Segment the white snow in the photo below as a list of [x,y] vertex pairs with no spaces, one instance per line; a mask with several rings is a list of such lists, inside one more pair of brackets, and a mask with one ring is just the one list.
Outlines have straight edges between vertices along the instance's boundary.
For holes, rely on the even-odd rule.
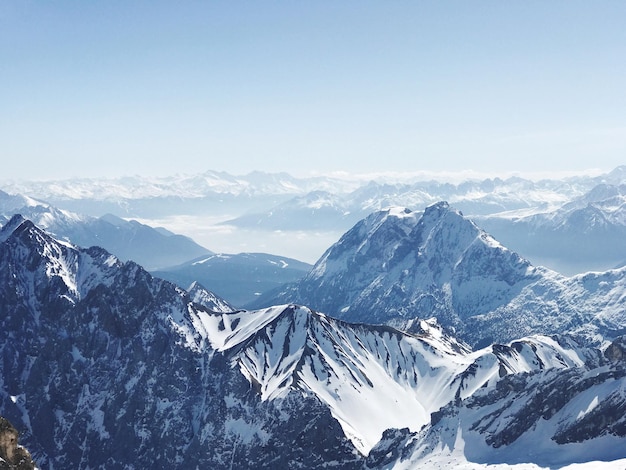
[[[462,397],[469,396],[485,386],[492,387],[498,380],[502,364],[512,373],[525,372],[541,368],[570,367],[580,364],[582,359],[574,352],[567,350],[550,338],[538,336],[518,341],[522,346],[521,353],[510,346],[505,356],[495,355],[489,347],[473,353],[447,337],[433,320],[423,322],[424,336],[415,337],[388,329],[380,331],[339,322],[323,315],[315,314],[306,308],[284,305],[257,311],[243,311],[223,314],[193,313],[193,323],[197,332],[217,350],[224,351],[245,344],[237,353],[236,364],[249,381],[259,385],[262,400],[277,400],[295,389],[303,389],[312,393],[328,406],[347,436],[361,453],[367,454],[380,439],[383,431],[390,428],[406,428],[416,431],[430,422],[430,414],[452,400],[458,390]],[[463,375],[471,367],[475,367],[473,374]]]
[[578,414],[576,418],[578,421],[594,409],[598,404],[599,403],[598,396],[595,396],[591,401],[588,406],[584,411],[581,410]]

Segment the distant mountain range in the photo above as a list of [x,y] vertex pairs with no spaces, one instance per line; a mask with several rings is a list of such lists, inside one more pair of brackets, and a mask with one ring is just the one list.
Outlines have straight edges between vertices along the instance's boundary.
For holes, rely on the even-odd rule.
[[476,222],[507,246],[529,257],[536,263],[549,266],[564,274],[573,274],[592,270],[599,271],[618,266],[626,260],[626,184],[613,185],[607,184],[599,184],[583,195],[552,211],[530,215],[511,214],[499,217],[475,217]]
[[122,261],[132,260],[163,277],[185,288],[196,282],[206,286],[235,305],[243,305],[252,301],[260,294],[301,277],[310,269],[311,265],[292,259],[263,253],[215,254],[187,237],[172,233],[162,228],[154,228],[133,220],[128,221],[110,214],[99,217],[88,216],[57,208],[45,202],[19,195],[11,195],[0,191],[0,226],[6,223],[14,214],[18,213],[59,238],[83,247],[100,246],[115,254]]
[[[356,175],[297,178],[287,174],[256,172],[240,176],[211,171],[196,175],[180,175],[159,178],[133,177],[114,179],[77,179],[43,182],[5,182],[3,190],[46,201],[58,208],[98,217],[109,213],[124,218],[134,218],[153,226],[167,226],[172,232],[183,233],[208,246],[215,245],[219,236],[228,241],[231,231],[237,230],[266,235],[279,231],[316,239],[315,232],[324,231],[339,235],[371,213],[392,206],[408,207],[417,211],[439,201],[447,201],[509,247],[537,265],[543,265],[567,275],[596,270],[604,271],[626,262],[626,244],[622,242],[626,217],[623,206],[614,196],[626,182],[626,165],[602,175],[532,180],[518,177],[459,180],[454,182],[417,175],[363,177]],[[269,252],[306,261],[316,259],[327,247],[325,240],[313,257],[308,251],[281,252],[278,242]],[[227,224],[229,231],[213,230],[213,243],[206,232],[207,219],[217,226]],[[263,248],[244,251],[268,251]]]
[[[189,292],[152,276],[132,261],[124,263],[100,248],[81,249],[54,238],[21,216],[15,216],[0,230],[0,396],[0,410],[22,433],[22,441],[42,468],[326,468],[371,469],[461,465],[471,468],[490,463],[556,465],[626,458],[624,414],[626,407],[625,339],[619,336],[603,351],[582,345],[569,336],[532,336],[474,351],[447,333],[435,320],[413,319],[411,334],[388,327],[345,323],[301,306],[285,305],[254,311],[237,311],[196,284]],[[448,206],[432,205],[421,219],[404,210],[373,215],[356,234],[378,231],[401,240],[421,225],[421,234],[437,237],[454,227],[460,253],[469,236],[476,233],[477,257],[493,250],[515,262],[518,277],[527,263],[500,247]],[[446,261],[435,274],[443,278],[454,260],[448,256],[445,237],[422,247],[442,252],[427,254],[430,260]],[[376,237],[366,242],[372,266],[390,261],[386,257],[375,259]],[[520,319],[504,317],[499,322],[517,323]],[[439,232],[425,230],[430,225],[441,227]],[[392,245],[388,252],[397,252],[401,245]]]
[[137,176],[114,179],[71,179],[59,181],[15,182],[5,182],[2,187],[5,191],[16,194],[26,194],[35,198],[47,201],[60,208],[97,216],[112,213],[121,217],[152,218],[183,214],[221,214],[240,213],[252,210],[261,210],[291,198],[295,194],[302,194],[310,191],[338,189],[349,190],[358,187],[358,183],[325,177],[295,178],[285,173],[270,173],[254,172],[244,176],[236,176],[223,172],[208,171],[198,175],[180,175],[158,178],[150,178]]
[[6,223],[14,214],[18,213],[31,220],[40,227],[63,239],[84,247],[100,246],[114,253],[122,260],[133,260],[149,269],[154,269],[174,265],[202,255],[213,253],[187,237],[172,233],[164,229],[156,229],[132,220],[127,221],[111,214],[100,217],[87,216],[56,208],[48,203],[19,195],[10,195],[0,190],[0,225]]
[[609,174],[594,178],[582,178],[562,181],[550,180],[535,182],[519,178],[499,179],[463,183],[455,185],[431,182],[408,184],[383,184],[371,183],[348,193],[317,191],[298,196],[260,213],[249,213],[223,223],[247,229],[284,230],[316,230],[347,229],[372,212],[399,205],[417,210],[442,200],[448,201],[507,246],[533,261],[534,265],[545,265],[563,274],[570,275],[594,270],[601,271],[615,267],[626,260],[626,167],[619,167]]

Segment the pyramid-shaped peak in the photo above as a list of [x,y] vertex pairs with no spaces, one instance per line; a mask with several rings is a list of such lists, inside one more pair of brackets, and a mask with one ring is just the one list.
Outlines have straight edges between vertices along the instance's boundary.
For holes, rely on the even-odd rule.
[[617,184],[617,185],[621,184],[626,183],[626,165],[622,165],[617,167],[610,172],[606,176],[606,181],[612,184]]
[[4,242],[21,226],[25,224],[29,224],[28,226],[34,227],[31,221],[25,218],[20,214],[15,214],[2,228],[0,231],[0,242]]
[[28,220],[20,214],[16,214],[11,217],[11,218],[8,223],[4,225],[2,229],[3,231],[7,230],[11,230],[16,228],[24,222]]
[[377,212],[357,224],[326,252],[308,275],[266,303],[273,304],[295,301],[344,320],[362,323],[384,323],[405,327],[406,322],[419,318],[436,316],[447,326],[462,328],[465,320],[470,317],[487,313],[507,303],[522,287],[535,280],[536,274],[530,263],[504,247],[447,202],[443,201],[427,207],[423,213],[392,209]]
[[[418,225],[417,230],[421,231],[423,236],[428,236],[427,234],[434,230],[438,231],[443,230],[450,232],[468,232],[472,238],[482,231],[469,219],[464,216],[461,211],[457,210],[444,200],[426,207]],[[447,238],[440,241],[445,242]]]

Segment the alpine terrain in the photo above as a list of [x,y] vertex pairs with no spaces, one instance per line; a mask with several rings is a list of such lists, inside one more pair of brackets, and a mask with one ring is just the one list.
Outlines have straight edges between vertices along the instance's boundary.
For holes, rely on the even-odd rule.
[[114,253],[121,259],[136,261],[149,269],[153,269],[178,264],[212,252],[187,237],[175,234],[164,229],[156,229],[133,220],[128,221],[109,214],[98,217],[88,216],[57,208],[45,202],[19,195],[10,195],[0,190],[0,225],[6,223],[14,214],[19,213],[33,222],[38,226],[64,239],[80,246],[101,246]]
[[[625,342],[621,336],[601,351],[566,335],[533,335],[475,350],[448,334],[435,319],[413,319],[410,334],[389,327],[347,323],[292,303],[252,311],[236,310],[197,284],[187,291],[154,277],[134,262],[123,263],[101,248],[82,249],[56,239],[17,214],[0,231],[0,410],[21,431],[22,441],[42,468],[407,468],[430,464],[447,467],[444,462],[467,465],[533,463],[544,465],[626,459],[624,413],[626,409]],[[534,448],[533,454],[522,454],[521,447]],[[400,212],[396,218],[411,218],[408,212]]]
[[440,202],[426,208],[422,214],[402,208],[392,208],[373,213],[346,232],[336,244],[329,248],[304,278],[258,299],[250,306],[255,307],[287,302],[301,303],[339,318],[354,322],[391,325],[409,331],[415,319],[435,316],[442,325],[455,331],[457,336],[475,346],[483,346],[495,342],[504,342],[532,334],[553,334],[566,332],[577,336],[586,344],[597,344],[625,333],[626,316],[622,303],[626,292],[626,268],[599,273],[589,273],[568,278],[546,268],[538,267],[503,246],[446,202]]
[[[439,175],[424,173],[382,174],[351,174],[298,178],[285,173],[252,172],[246,175],[234,175],[217,171],[161,177],[80,178],[46,181],[3,181],[2,187],[5,191],[45,201],[58,208],[99,218],[112,215],[125,219],[131,218],[153,227],[166,227],[170,232],[184,234],[218,252],[267,252],[313,262],[350,227],[373,212],[392,206],[420,208],[445,200],[476,222],[506,246],[537,265],[543,265],[567,275],[596,270],[607,270],[626,262],[626,245],[623,241],[624,207],[618,196],[626,182],[626,165],[606,173],[532,179],[515,176],[489,178],[464,174]],[[123,259],[132,259],[149,268],[171,266],[188,261],[196,256],[159,264],[121,255],[110,246],[104,246]]]
[[194,282],[199,282],[230,302],[235,305],[241,306],[251,302],[264,293],[286,284],[300,279],[311,269],[311,265],[291,258],[262,253],[250,253],[228,254],[223,253],[203,256],[188,261],[179,265],[151,271],[153,275],[163,278],[184,287],[188,286]]

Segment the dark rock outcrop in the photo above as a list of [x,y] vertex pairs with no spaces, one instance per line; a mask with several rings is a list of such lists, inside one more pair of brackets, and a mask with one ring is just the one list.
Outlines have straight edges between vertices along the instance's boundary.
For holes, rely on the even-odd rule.
[[28,450],[19,444],[19,433],[6,418],[0,416],[0,470],[35,470],[35,465]]

